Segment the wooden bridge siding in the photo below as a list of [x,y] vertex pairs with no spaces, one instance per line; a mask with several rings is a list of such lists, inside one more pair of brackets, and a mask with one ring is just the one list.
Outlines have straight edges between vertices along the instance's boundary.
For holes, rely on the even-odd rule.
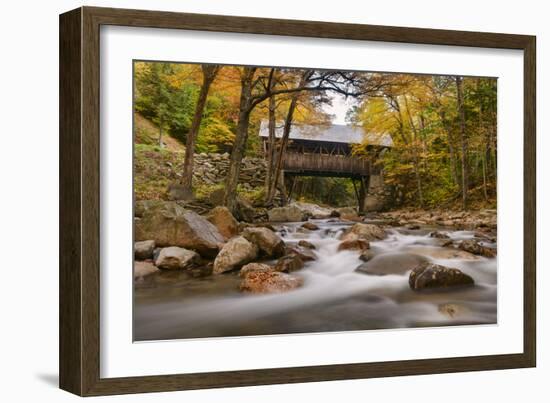
[[286,172],[311,173],[333,173],[342,175],[359,176],[365,176],[370,175],[370,161],[366,160],[362,158],[347,156],[316,153],[317,154],[288,152],[284,155],[283,168]]

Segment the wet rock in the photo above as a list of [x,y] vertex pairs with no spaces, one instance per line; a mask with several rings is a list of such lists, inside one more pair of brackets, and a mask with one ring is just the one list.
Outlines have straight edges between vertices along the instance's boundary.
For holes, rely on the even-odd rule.
[[387,253],[385,254],[377,255],[369,261],[358,266],[354,271],[374,275],[396,274],[400,275],[412,270],[419,265],[428,262],[428,259],[420,255],[409,253]]
[[363,261],[364,262],[370,261],[374,256],[374,253],[370,250],[365,250],[359,255],[359,259]]
[[298,246],[309,249],[316,249],[316,246],[310,242],[305,240],[301,240],[298,242]]
[[329,218],[331,214],[331,210],[317,205],[312,203],[296,202],[294,204],[303,211],[310,215],[310,217],[318,219],[322,219]]
[[424,263],[414,268],[410,274],[409,279],[409,285],[412,290],[418,291],[418,290],[446,288],[470,286],[474,285],[474,280],[470,276],[455,268],[449,268],[444,266],[431,263]]
[[251,227],[243,229],[242,236],[249,241],[255,244],[264,255],[270,257],[279,257],[285,254],[285,243],[276,233],[265,227]]
[[135,259],[140,260],[152,259],[154,251],[156,246],[154,240],[147,240],[143,241],[135,242],[134,247],[134,253]]
[[240,269],[239,274],[242,277],[244,277],[250,273],[255,272],[265,272],[274,271],[273,267],[266,264],[260,263],[249,263],[245,265]]
[[269,221],[274,222],[295,222],[304,221],[308,219],[309,215],[306,211],[301,210],[298,206],[294,205],[290,205],[283,207],[277,207],[272,209],[268,211],[268,217]]
[[162,248],[158,256],[155,260],[155,264],[158,268],[163,269],[170,270],[185,269],[194,265],[200,261],[200,256],[196,252],[182,248],[173,246],[175,247],[170,247]]
[[311,222],[305,222],[301,227],[308,230],[313,231],[318,230],[319,228],[317,225]]
[[496,242],[496,237],[493,233],[489,232],[486,232],[479,230],[474,232],[474,237],[489,241],[490,242]]
[[450,238],[449,235],[443,232],[438,231],[434,231],[429,234],[429,235],[431,238],[444,239],[448,239]]
[[160,271],[151,261],[134,261],[134,268],[133,272],[134,280],[140,280],[147,276],[156,273]]
[[286,273],[271,271],[257,271],[246,274],[240,285],[240,291],[248,293],[278,293],[290,291],[298,288],[303,285],[303,280],[300,278]]
[[463,240],[458,246],[458,248],[467,252],[477,255],[479,255],[490,258],[496,257],[497,253],[496,249],[491,248],[483,246],[474,240]]
[[277,262],[274,268],[276,271],[288,273],[302,269],[304,266],[304,262],[299,256],[295,254],[290,254],[292,255],[287,255],[280,258]]
[[340,251],[345,250],[358,250],[363,251],[370,248],[370,246],[369,242],[362,239],[348,239],[350,240],[345,240],[340,243],[338,247],[339,252]]
[[253,260],[258,256],[258,248],[255,244],[250,242],[242,236],[238,236],[231,239],[226,243],[217,256],[214,262],[213,271],[214,274],[218,274],[239,268]]
[[223,237],[215,226],[203,217],[192,211],[187,210],[178,205],[174,202],[163,202],[153,204],[143,211],[142,218],[134,223],[135,237],[137,241],[154,240],[157,246],[177,246],[188,249],[194,250],[204,256],[212,257],[216,255],[224,241]]
[[290,247],[286,247],[286,255],[294,255],[292,254],[299,256],[301,260],[305,262],[309,261],[313,261],[317,259],[317,257],[313,251],[311,249],[298,246],[294,246]]
[[206,216],[207,220],[216,226],[221,235],[228,239],[238,234],[239,226],[237,221],[235,218],[227,208],[223,206],[217,206],[209,212]]
[[213,271],[213,262],[209,262],[205,265],[198,266],[196,267],[192,267],[186,270],[186,271],[191,277],[196,278],[201,278],[206,277],[212,275]]
[[344,208],[339,208],[335,210],[341,215],[339,217],[344,220],[356,221],[360,221],[361,219],[358,214],[355,208],[349,207],[342,207]]
[[384,239],[387,235],[386,231],[378,226],[373,224],[358,223],[345,230],[340,239],[343,241],[359,239],[366,241],[374,241]]
[[408,224],[406,227],[407,229],[412,230],[418,230],[420,229],[420,225],[418,224]]

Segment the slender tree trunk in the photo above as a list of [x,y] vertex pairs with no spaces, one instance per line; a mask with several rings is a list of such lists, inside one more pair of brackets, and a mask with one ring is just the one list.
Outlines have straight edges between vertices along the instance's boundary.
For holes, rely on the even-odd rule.
[[236,213],[237,203],[237,188],[241,165],[245,150],[248,133],[250,115],[252,108],[251,102],[252,92],[252,83],[256,68],[246,66],[243,70],[241,80],[241,90],[238,122],[237,126],[235,139],[232,150],[228,172],[225,185],[224,204],[232,213]]
[[[269,192],[268,193],[268,203],[272,202],[274,197],[277,185],[279,181],[282,167],[282,162],[290,134],[294,112],[298,103],[299,92],[294,92],[292,95],[291,100],[285,121],[283,132],[277,157],[277,160],[273,174]],[[307,73],[302,76],[302,77],[298,86],[301,87],[304,85]]]
[[420,207],[424,207],[423,199],[422,182],[420,172],[420,165],[418,151],[418,144],[419,140],[418,137],[418,133],[411,114],[406,94],[404,97],[409,123],[413,131],[414,138],[413,139],[413,158],[415,171],[415,175],[417,184],[417,191],[419,202]]
[[467,206],[468,178],[467,155],[467,145],[465,121],[464,99],[463,94],[463,86],[462,79],[459,75],[455,77],[457,92],[457,105],[459,118],[460,128],[460,133],[462,153],[461,157],[462,167],[462,206],[463,210],[466,210]]
[[269,134],[268,138],[267,159],[267,169],[265,185],[266,202],[270,201],[269,200],[269,194],[273,175],[274,165],[275,148],[276,130],[276,106],[275,97],[273,96],[269,98],[269,117],[268,128]]
[[[479,77],[476,81],[477,96],[479,103],[478,123],[479,137],[484,138],[488,137],[482,135],[485,133],[483,121],[483,101],[480,95],[481,83]],[[483,187],[484,197],[485,201],[488,201],[487,179],[486,170],[486,150],[482,150],[482,165]]]
[[186,148],[184,161],[183,174],[181,181],[183,194],[187,197],[192,197],[193,193],[192,186],[194,151],[196,139],[198,135],[210,87],[215,78],[216,75],[219,70],[219,66],[215,65],[202,65],[203,80],[196,106],[191,127],[186,139]]

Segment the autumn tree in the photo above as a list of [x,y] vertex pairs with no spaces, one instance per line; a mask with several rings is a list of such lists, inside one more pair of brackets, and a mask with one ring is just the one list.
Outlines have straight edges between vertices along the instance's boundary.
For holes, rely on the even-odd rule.
[[181,188],[182,198],[192,197],[193,193],[192,186],[194,152],[196,139],[198,135],[205,107],[208,94],[211,86],[220,68],[218,65],[203,64],[201,67],[203,78],[202,83],[195,110],[191,127],[187,135],[186,144],[186,149],[183,169],[183,173],[181,181],[182,189]]

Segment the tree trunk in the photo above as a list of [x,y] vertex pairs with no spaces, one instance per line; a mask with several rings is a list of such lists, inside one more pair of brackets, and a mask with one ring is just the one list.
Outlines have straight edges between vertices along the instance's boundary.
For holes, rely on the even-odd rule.
[[[294,112],[296,108],[298,100],[299,92],[293,92],[291,100],[285,121],[284,126],[283,132],[277,157],[277,160],[273,174],[269,192],[267,200],[269,205],[273,200],[281,172],[282,166],[282,162],[284,154],[289,137],[293,119]],[[305,75],[303,75],[300,81],[299,86],[300,87],[304,85]]]
[[191,127],[186,140],[186,147],[182,180],[181,178],[182,191],[186,198],[193,196],[192,183],[193,171],[194,151],[196,139],[198,135],[210,87],[215,78],[216,75],[219,70],[219,66],[215,65],[202,65],[203,80],[196,106]]
[[267,153],[267,168],[265,186],[265,192],[266,196],[265,199],[267,204],[269,198],[269,194],[272,181],[274,166],[275,147],[276,131],[276,107],[275,96],[269,97],[269,115],[268,132],[269,130]]
[[229,167],[225,185],[224,204],[232,213],[236,213],[237,201],[237,188],[241,165],[245,150],[248,133],[250,115],[252,108],[251,100],[252,96],[252,83],[256,68],[246,67],[243,70],[241,80],[241,90],[238,122],[236,130],[236,134],[230,159]]
[[[483,101],[480,95],[481,83],[479,78],[477,78],[476,83],[477,95],[479,103],[478,123],[479,137],[483,137],[487,138],[487,135],[483,136],[484,132],[485,132],[484,128],[483,119]],[[483,184],[484,200],[488,201],[487,177],[486,168],[486,150],[482,150],[482,168]]]
[[462,78],[458,76],[455,77],[456,82],[457,94],[457,105],[459,118],[460,128],[460,133],[462,153],[461,157],[462,167],[462,206],[463,210],[466,210],[467,206],[468,178],[467,155],[467,141],[466,137],[465,116],[464,103]]
[[413,160],[414,164],[416,181],[417,185],[417,192],[419,200],[419,204],[421,208],[424,206],[423,199],[422,184],[420,172],[420,166],[418,148],[419,138],[418,133],[411,114],[406,94],[404,97],[409,123],[413,131],[414,138],[412,142],[413,150]]

